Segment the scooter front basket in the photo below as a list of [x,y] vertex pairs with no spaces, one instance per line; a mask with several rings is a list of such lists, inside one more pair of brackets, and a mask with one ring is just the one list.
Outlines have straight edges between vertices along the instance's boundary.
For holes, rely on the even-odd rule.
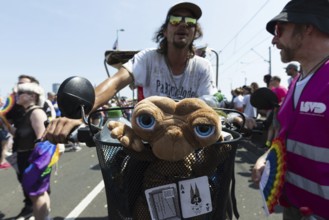
[[[190,154],[181,161],[171,162],[161,160],[152,155],[141,158],[136,153],[126,149],[116,140],[110,141],[103,141],[101,137],[101,131],[94,135],[94,139],[96,146],[99,162],[105,185],[108,207],[109,219],[126,219],[139,220],[152,219],[150,215],[155,216],[158,214],[151,213],[145,193],[145,191],[152,188],[169,184],[174,184],[178,185],[180,181],[192,179],[206,176],[209,183],[208,187],[211,195],[212,211],[189,219],[210,219],[217,220],[232,219],[232,205],[231,188],[234,183],[234,164],[236,151],[241,136],[238,132],[223,128],[223,130],[232,136],[232,140],[221,142],[219,141],[212,145],[206,148],[201,148]],[[182,211],[178,203],[178,208],[172,209],[171,218],[157,216],[157,219],[183,219]],[[145,142],[146,149],[151,147]]]

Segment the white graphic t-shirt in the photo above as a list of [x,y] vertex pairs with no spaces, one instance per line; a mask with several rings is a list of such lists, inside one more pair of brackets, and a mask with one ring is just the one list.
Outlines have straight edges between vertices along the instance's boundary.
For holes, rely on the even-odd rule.
[[143,87],[144,98],[156,95],[169,97],[175,99],[179,99],[193,97],[199,97],[203,95],[214,95],[217,91],[213,77],[213,73],[211,64],[207,59],[197,56],[190,59],[182,75],[176,76],[172,75],[171,71],[167,64],[164,56],[156,51],[156,49],[145,49],[136,54],[133,58],[123,65],[134,77],[135,82],[135,86],[139,86]]

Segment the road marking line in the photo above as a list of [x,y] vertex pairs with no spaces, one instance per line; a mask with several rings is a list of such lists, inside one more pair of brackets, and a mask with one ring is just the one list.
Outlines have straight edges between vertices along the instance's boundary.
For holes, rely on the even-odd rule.
[[91,202],[100,192],[104,187],[104,184],[103,179],[85,198],[72,210],[64,220],[73,220],[77,218]]

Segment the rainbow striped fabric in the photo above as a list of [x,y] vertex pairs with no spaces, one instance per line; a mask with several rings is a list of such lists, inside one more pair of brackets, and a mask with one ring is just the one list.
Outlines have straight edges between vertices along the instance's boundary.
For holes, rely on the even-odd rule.
[[264,203],[264,207],[266,215],[268,215],[274,212],[274,208],[278,203],[282,190],[284,183],[284,179],[286,171],[286,150],[285,145],[283,139],[278,138],[274,140],[273,139],[271,147],[266,159],[266,164],[265,168],[263,172],[262,180],[260,184],[260,189],[263,197]]
[[30,156],[29,160],[30,164],[24,171],[22,183],[24,191],[30,195],[33,196],[39,195],[48,190],[50,183],[50,178],[53,165],[59,160],[60,154],[58,145],[55,145],[47,141],[37,143],[33,151]]
[[11,110],[15,103],[15,94],[12,93],[12,94],[8,96],[4,104],[0,109],[0,114],[5,115]]

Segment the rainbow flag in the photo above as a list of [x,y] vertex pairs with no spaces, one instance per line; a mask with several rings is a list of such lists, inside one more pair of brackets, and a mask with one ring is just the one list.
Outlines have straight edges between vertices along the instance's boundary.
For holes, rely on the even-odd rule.
[[278,205],[282,190],[284,185],[284,181],[286,170],[286,149],[284,139],[277,138],[272,141],[272,144],[266,159],[266,165],[262,177],[260,184],[260,188],[262,195],[264,205],[264,209],[266,216],[274,212],[274,206]]
[[9,96],[8,96],[6,100],[4,105],[1,107],[0,112],[2,115],[6,115],[13,107],[15,103],[15,94],[13,93]]

